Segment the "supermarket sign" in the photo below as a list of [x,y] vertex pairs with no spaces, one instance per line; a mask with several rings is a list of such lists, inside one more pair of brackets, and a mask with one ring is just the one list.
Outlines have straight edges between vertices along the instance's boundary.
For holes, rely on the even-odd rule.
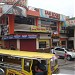
[[4,3],[9,5],[13,5],[16,4],[18,6],[27,6],[27,0],[0,0],[0,3]]
[[45,27],[35,26],[31,26],[31,32],[47,32],[46,28]]

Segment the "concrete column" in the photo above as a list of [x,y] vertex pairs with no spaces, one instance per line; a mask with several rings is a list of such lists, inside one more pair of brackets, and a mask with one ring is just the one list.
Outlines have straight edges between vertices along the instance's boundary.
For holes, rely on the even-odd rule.
[[75,28],[74,30],[74,50],[75,48]]
[[20,41],[21,40],[17,39],[17,49],[20,50]]
[[36,26],[38,26],[38,18],[36,18]]
[[9,34],[14,34],[14,15],[10,14],[8,16],[8,20],[9,30]]
[[36,49],[39,49],[39,41],[40,40],[36,39]]

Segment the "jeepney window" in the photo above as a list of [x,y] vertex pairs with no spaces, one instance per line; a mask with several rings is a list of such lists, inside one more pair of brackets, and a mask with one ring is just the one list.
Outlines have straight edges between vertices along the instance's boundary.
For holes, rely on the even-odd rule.
[[47,70],[48,66],[47,65],[47,61],[45,60],[41,60],[40,64],[42,65],[40,66],[44,71]]
[[22,65],[21,64],[21,58],[17,57],[9,56],[3,56],[3,62],[14,64]]
[[57,59],[53,60],[51,60],[51,66],[56,66],[57,64]]
[[31,60],[29,59],[24,59],[24,70],[25,70],[29,72],[30,72]]
[[2,61],[2,56],[0,54],[0,61]]

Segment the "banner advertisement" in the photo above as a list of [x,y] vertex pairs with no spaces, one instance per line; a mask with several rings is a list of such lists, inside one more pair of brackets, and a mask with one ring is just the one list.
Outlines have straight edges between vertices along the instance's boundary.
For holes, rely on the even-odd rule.
[[14,39],[36,39],[37,37],[38,36],[33,34],[31,35],[14,35],[6,36],[2,37],[3,40]]
[[[13,5],[3,5],[3,11],[2,14],[14,14],[15,15],[25,16],[26,17],[26,9],[22,7],[19,6],[15,6],[14,8]],[[12,7],[13,7],[13,8]]]
[[69,21],[69,25],[75,25],[75,18],[74,20],[69,20],[68,23]]
[[10,5],[14,5],[21,6],[25,7],[23,6],[27,6],[27,0],[0,0],[0,3],[4,3]]
[[40,17],[48,18],[58,20],[60,20],[60,14],[53,12],[41,9],[40,10]]
[[[12,14],[16,15],[25,16],[26,17],[27,4],[27,0],[0,0],[0,6],[2,5],[2,7],[0,7],[0,12],[0,16],[3,14]],[[3,2],[5,4],[2,4]]]
[[31,31],[34,32],[47,32],[46,28],[44,27],[32,26],[31,27]]

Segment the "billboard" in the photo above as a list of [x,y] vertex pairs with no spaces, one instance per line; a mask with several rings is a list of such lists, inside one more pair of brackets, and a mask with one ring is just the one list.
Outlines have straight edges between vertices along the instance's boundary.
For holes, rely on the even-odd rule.
[[[13,5],[3,5],[2,14],[14,14],[15,15],[25,16],[26,17],[26,9],[22,7],[19,6],[13,7]],[[13,7],[13,8],[12,7]]]
[[60,19],[60,14],[53,12],[41,9],[40,10],[40,17],[48,18],[58,20]]
[[27,0],[0,0],[0,3],[4,3],[8,5],[13,5],[22,6],[24,6],[22,7],[27,6]]
[[[0,15],[3,14],[12,14],[16,15],[25,16],[26,17],[27,4],[27,0],[0,0],[0,3],[5,3],[3,4],[2,5],[2,8],[0,8]],[[1,5],[1,4],[0,4],[0,5]]]

